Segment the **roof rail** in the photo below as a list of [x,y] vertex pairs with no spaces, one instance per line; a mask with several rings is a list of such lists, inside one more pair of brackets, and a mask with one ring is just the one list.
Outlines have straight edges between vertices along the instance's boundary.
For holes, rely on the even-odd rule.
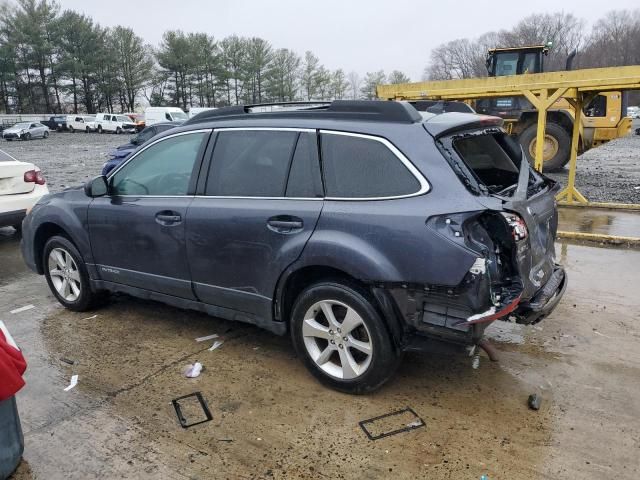
[[[214,110],[210,110],[199,113],[183,124],[187,125],[225,119],[270,118],[313,118],[376,121],[399,123],[414,123],[422,121],[422,117],[414,107],[406,102],[365,100],[335,100],[330,102],[315,101],[305,102],[286,102],[225,107]],[[255,111],[263,108],[277,106],[285,107],[290,106],[299,108],[290,109],[286,108],[268,111]]]

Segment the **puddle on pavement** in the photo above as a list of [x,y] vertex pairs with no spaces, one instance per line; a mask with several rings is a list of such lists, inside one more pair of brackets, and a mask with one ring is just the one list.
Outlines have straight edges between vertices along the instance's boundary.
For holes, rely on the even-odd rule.
[[640,237],[640,212],[587,208],[561,208],[559,210],[559,230],[564,231],[568,231],[619,236]]

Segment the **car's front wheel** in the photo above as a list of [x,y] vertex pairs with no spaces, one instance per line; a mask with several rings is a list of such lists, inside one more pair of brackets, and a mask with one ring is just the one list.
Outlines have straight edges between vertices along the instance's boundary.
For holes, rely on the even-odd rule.
[[44,131],[43,135],[43,139],[44,137],[45,139],[49,137],[49,133],[48,131]]
[[312,374],[324,384],[343,392],[357,394],[368,393],[380,387],[393,375],[401,360],[401,355],[394,345],[388,329],[370,297],[365,290],[353,285],[328,281],[316,284],[303,291],[296,300],[291,317],[291,334],[296,351]]
[[103,130],[101,125],[99,125],[97,129],[98,133],[101,134],[103,133]]
[[44,273],[51,291],[62,305],[68,309],[75,311],[84,311],[90,309],[95,303],[98,298],[97,294],[91,290],[88,273],[84,262],[75,245],[66,238],[61,236],[54,236],[48,240],[44,247],[43,258]]

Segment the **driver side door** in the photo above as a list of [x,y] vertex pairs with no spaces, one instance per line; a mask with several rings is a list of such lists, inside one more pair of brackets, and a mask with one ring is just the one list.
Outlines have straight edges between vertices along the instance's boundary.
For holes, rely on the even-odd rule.
[[141,150],[108,177],[109,191],[107,196],[94,199],[88,208],[88,225],[92,251],[97,271],[102,280],[184,298],[193,299],[189,269],[187,264],[185,240],[185,222],[187,210],[192,201],[200,165],[210,134],[210,129],[191,132],[185,132],[160,139]]

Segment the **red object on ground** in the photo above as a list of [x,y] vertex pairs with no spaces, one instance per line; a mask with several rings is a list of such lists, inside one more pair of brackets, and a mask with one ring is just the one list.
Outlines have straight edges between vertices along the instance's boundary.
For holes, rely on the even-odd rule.
[[26,369],[27,364],[22,352],[7,342],[7,340],[1,329],[0,331],[0,401],[5,400],[15,395],[25,384],[22,375]]

